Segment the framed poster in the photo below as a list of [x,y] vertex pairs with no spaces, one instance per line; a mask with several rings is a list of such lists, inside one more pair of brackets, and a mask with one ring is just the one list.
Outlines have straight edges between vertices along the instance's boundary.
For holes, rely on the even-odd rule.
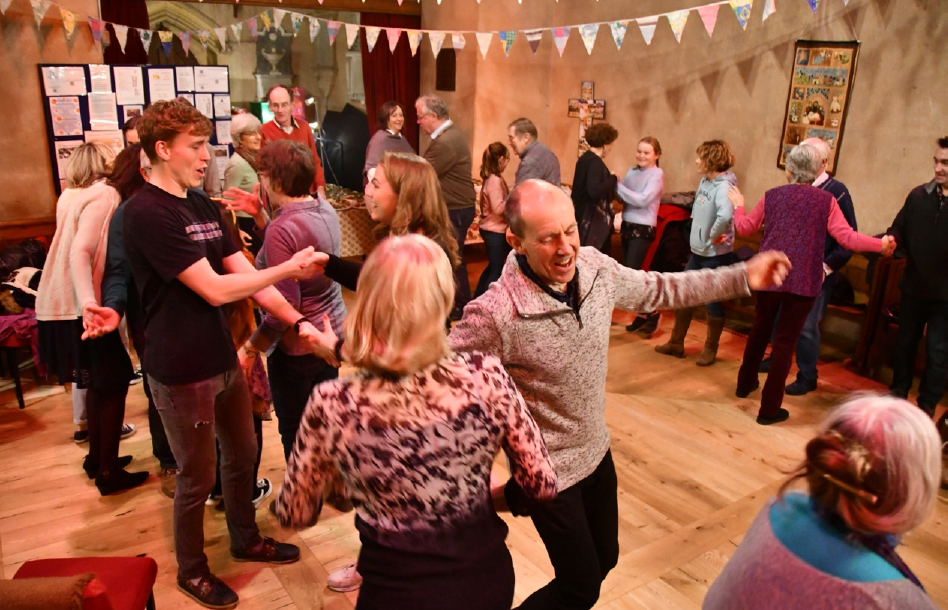
[[831,176],[835,172],[857,64],[859,41],[828,42],[800,40],[796,42],[789,91],[777,165],[785,170],[785,158],[790,149],[807,138],[820,137],[828,143],[831,151],[826,170]]

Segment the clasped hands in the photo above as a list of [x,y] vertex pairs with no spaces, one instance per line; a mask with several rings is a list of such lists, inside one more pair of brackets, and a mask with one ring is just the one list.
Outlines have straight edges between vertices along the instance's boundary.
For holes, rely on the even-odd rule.
[[290,278],[299,280],[311,278],[317,273],[324,273],[326,264],[329,257],[325,252],[316,251],[311,245],[298,252],[284,263],[287,267],[287,272]]

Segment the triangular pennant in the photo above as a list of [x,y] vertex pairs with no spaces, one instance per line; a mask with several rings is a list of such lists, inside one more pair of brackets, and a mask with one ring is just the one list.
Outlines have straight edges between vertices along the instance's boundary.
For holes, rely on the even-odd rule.
[[[768,17],[769,17],[776,12],[775,0],[764,0],[764,6],[763,10],[762,21],[766,21]],[[844,0],[844,5],[848,4],[848,0]]]
[[398,0],[399,7],[400,6],[401,6],[403,2],[403,0]]
[[274,27],[278,28],[282,30],[282,26],[286,13],[286,11],[282,9],[278,9],[274,8],[272,12],[274,20],[273,23]]
[[551,30],[554,39],[554,43],[558,51],[560,57],[562,57],[563,53],[571,31],[571,28],[567,27],[558,27]]
[[509,52],[516,37],[517,31],[515,30],[509,30],[507,31],[502,31],[498,32],[502,47],[505,53],[505,57],[509,56]]
[[0,14],[5,14],[6,11],[9,7],[12,2],[12,0],[0,0]]
[[150,47],[153,37],[153,32],[149,30],[141,29],[136,28],[138,32],[142,45],[146,53],[149,51]]
[[359,24],[349,24],[345,24],[347,47],[351,49],[355,43],[359,32]]
[[[226,37],[227,27],[219,27],[214,29],[220,43],[222,49],[227,45]],[[233,25],[238,25],[237,23]]]
[[51,3],[50,0],[30,0],[37,28],[39,28]]
[[[753,0],[729,0],[729,3],[735,14],[741,26],[745,30],[751,14]],[[818,3],[820,0],[811,0]]]
[[189,50],[191,38],[191,32],[182,32],[178,34],[181,41],[182,47],[185,53],[186,58],[189,54]]
[[542,30],[536,29],[525,31],[525,36],[532,51],[535,56],[536,53],[542,38]]
[[112,23],[112,26],[120,46],[121,51],[124,53],[127,41],[128,31],[128,26],[120,25]]
[[807,1],[814,13],[816,12],[819,6],[820,2],[820,0],[807,0]]
[[658,19],[658,16],[650,16],[637,19],[637,22],[644,39],[647,45],[651,45],[650,44],[654,35]]
[[376,26],[366,26],[366,38],[367,48],[370,53],[372,52],[377,42],[379,36],[381,32],[381,28]]
[[587,24],[578,26],[579,32],[589,56],[591,53],[595,43],[599,27],[599,24]]
[[291,24],[293,31],[293,35],[296,36],[300,30],[303,20],[305,16],[301,14],[295,12],[291,14]]
[[669,13],[666,14],[666,17],[677,41],[680,43],[683,30],[687,21],[690,11],[686,9]]
[[625,34],[627,33],[628,21],[624,21],[616,21],[609,24],[617,49],[621,49]]
[[400,28],[385,28],[390,50],[391,53],[394,53],[396,47],[399,41],[402,31]]
[[166,58],[170,59],[170,55],[172,48],[173,32],[167,31],[158,31],[158,35],[161,43],[162,48],[164,51]]
[[697,10],[702,21],[709,36],[712,37],[716,24],[720,4],[714,4],[700,7]]
[[429,31],[428,34],[429,40],[434,57],[437,58],[442,48],[446,36],[446,32],[436,31]]
[[273,22],[273,9],[269,9],[258,15],[262,22],[265,30],[270,28]]
[[476,32],[475,34],[477,41],[479,47],[483,58],[486,59],[486,54],[492,39],[492,32]]
[[208,31],[200,31],[196,33],[196,37],[202,45],[202,47],[206,50],[210,40]]
[[100,46],[103,45],[103,33],[105,30],[105,22],[101,20],[89,17],[89,25],[92,32],[93,39],[95,44]]
[[457,32],[452,33],[452,47],[457,51],[462,50],[466,45],[466,38],[463,33]]
[[414,57],[416,54],[423,35],[420,30],[413,30],[409,29],[411,30],[406,30],[406,34],[409,44],[411,55]]
[[258,32],[257,21],[256,17],[252,17],[246,21],[246,25],[247,25],[253,40],[256,42],[258,39]]
[[[230,26],[232,33],[238,44],[241,40],[242,31],[244,23],[242,22],[238,22]],[[226,45],[226,41],[222,36],[222,47]]]
[[67,42],[71,42],[76,30],[78,14],[69,10],[60,7],[60,11],[62,20],[63,28]]
[[337,35],[340,26],[340,22],[331,20],[326,20],[327,31],[329,35],[330,45],[333,45]]
[[309,27],[311,42],[313,42],[317,36],[320,30],[320,24],[318,19],[310,16],[310,23]]

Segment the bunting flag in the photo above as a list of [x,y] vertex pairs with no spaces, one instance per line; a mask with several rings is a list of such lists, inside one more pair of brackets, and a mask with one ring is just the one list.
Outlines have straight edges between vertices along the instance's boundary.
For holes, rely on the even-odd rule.
[[807,1],[814,13],[816,12],[819,6],[820,2],[820,0],[807,0]]
[[637,19],[640,30],[647,45],[650,45],[654,35],[658,19],[658,16],[651,16]]
[[438,31],[428,32],[429,41],[432,51],[434,57],[437,58],[442,48],[446,36],[445,32]]
[[142,45],[146,53],[148,53],[153,37],[153,32],[149,30],[141,29],[136,28],[138,32]]
[[304,15],[297,13],[291,13],[291,24],[293,31],[293,35],[296,36],[301,28],[302,22],[304,18]]
[[[37,28],[39,28],[51,3],[50,0],[30,0]],[[91,17],[90,22],[91,24]]]
[[340,22],[331,20],[326,21],[327,30],[329,37],[330,45],[333,45],[335,41],[340,25]]
[[379,36],[381,32],[381,28],[376,26],[366,26],[366,40],[368,52],[371,53],[376,45]]
[[558,51],[560,57],[562,57],[564,50],[570,34],[571,29],[568,27],[558,27],[551,30],[554,40],[554,44]]
[[189,50],[191,38],[191,32],[182,32],[178,34],[181,41],[182,47],[185,53],[186,57],[189,56]]
[[665,14],[674,35],[677,41],[680,43],[683,30],[686,24],[690,11],[691,10],[681,10]]
[[209,42],[209,31],[198,31],[196,37],[202,45],[205,51]]
[[505,57],[509,56],[509,52],[516,37],[517,31],[513,30],[506,31],[502,31],[498,32],[499,37],[503,48],[505,53]]
[[351,49],[355,43],[359,32],[359,25],[355,24],[345,24],[347,47]]
[[406,30],[406,35],[409,43],[411,55],[414,57],[416,54],[421,41],[423,35],[420,30],[413,30],[409,29],[411,30]]
[[394,53],[399,41],[402,31],[400,28],[386,28],[386,33],[388,40],[390,51],[392,53]]
[[270,28],[273,22],[273,9],[269,9],[258,15],[262,22],[265,30]]
[[253,40],[256,42],[258,39],[258,32],[256,16],[247,20],[246,24],[248,27]]
[[167,31],[158,31],[158,35],[161,43],[162,48],[164,51],[166,58],[170,59],[170,55],[172,48],[173,36],[173,32]]
[[591,55],[596,39],[599,27],[599,24],[587,24],[579,26],[579,33],[587,51],[587,55]]
[[105,30],[105,22],[101,20],[89,17],[89,23],[93,38],[96,45],[102,48],[107,45],[107,41],[103,46],[103,33]]
[[[227,43],[226,40],[226,35],[227,27],[219,27],[214,29],[215,32],[220,42],[221,48],[225,48]],[[239,37],[238,40],[239,43]]]
[[625,34],[627,33],[628,21],[625,21],[616,21],[609,24],[617,49],[621,49]]
[[125,52],[125,47],[127,43],[128,30],[128,26],[125,26],[116,24],[112,24],[112,26],[119,44],[120,48],[123,53]]
[[274,20],[274,27],[278,28],[283,31],[282,25],[286,14],[286,11],[282,9],[278,9],[274,8],[272,12]]
[[318,19],[311,17],[309,27],[311,42],[313,42],[317,36],[320,30],[320,23]]
[[542,38],[542,30],[536,29],[525,31],[525,36],[530,47],[534,55],[536,54],[539,45]]
[[64,32],[67,43],[71,43],[76,30],[78,14],[69,10],[60,7],[61,18]]
[[710,38],[713,34],[718,16],[719,4],[714,4],[712,5],[704,6],[697,9],[700,17]]
[[12,0],[0,0],[0,14],[5,14],[6,11],[9,7],[12,2]]
[[457,51],[464,49],[466,45],[466,39],[463,33],[455,32],[457,33],[452,33],[452,47]]
[[[775,0],[764,0],[764,5],[763,12],[762,21],[766,21],[768,17],[769,17],[776,12]],[[848,0],[844,0],[844,5],[848,3]]]
[[[235,39],[239,43],[241,40],[242,30],[243,26],[243,22],[237,22],[231,26],[231,31]],[[226,40],[225,42],[221,44],[226,44]]]
[[486,55],[492,38],[492,32],[476,32],[475,34],[477,41],[479,47],[483,58],[486,59]]
[[[751,14],[753,0],[729,0],[729,3],[735,14],[743,30],[745,30]],[[819,2],[819,0],[815,0],[814,1]]]

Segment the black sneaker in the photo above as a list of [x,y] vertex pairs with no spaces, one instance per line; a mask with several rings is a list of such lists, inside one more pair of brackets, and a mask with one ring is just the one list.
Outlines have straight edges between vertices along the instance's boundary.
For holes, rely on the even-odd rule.
[[793,396],[801,396],[817,389],[817,380],[810,381],[798,379],[785,387],[785,394]]
[[768,373],[770,366],[770,357],[766,357],[768,358],[763,359],[759,366],[758,371],[760,373]]
[[278,542],[273,539],[268,537],[264,537],[262,545],[257,549],[231,549],[231,555],[234,560],[242,562],[262,562],[274,564],[284,564],[293,563],[299,560],[300,556],[300,552],[297,546],[290,544]]
[[77,430],[74,432],[73,441],[77,444],[83,444],[88,442],[89,435],[88,430]]
[[181,591],[201,605],[208,608],[223,610],[237,606],[239,599],[236,593],[225,583],[212,574],[207,574],[197,584],[193,584],[190,580],[178,575],[177,581],[178,587]]
[[777,414],[773,417],[765,417],[758,415],[756,419],[756,422],[761,425],[770,425],[778,423],[785,421],[789,418],[789,413],[785,408],[780,408]]

